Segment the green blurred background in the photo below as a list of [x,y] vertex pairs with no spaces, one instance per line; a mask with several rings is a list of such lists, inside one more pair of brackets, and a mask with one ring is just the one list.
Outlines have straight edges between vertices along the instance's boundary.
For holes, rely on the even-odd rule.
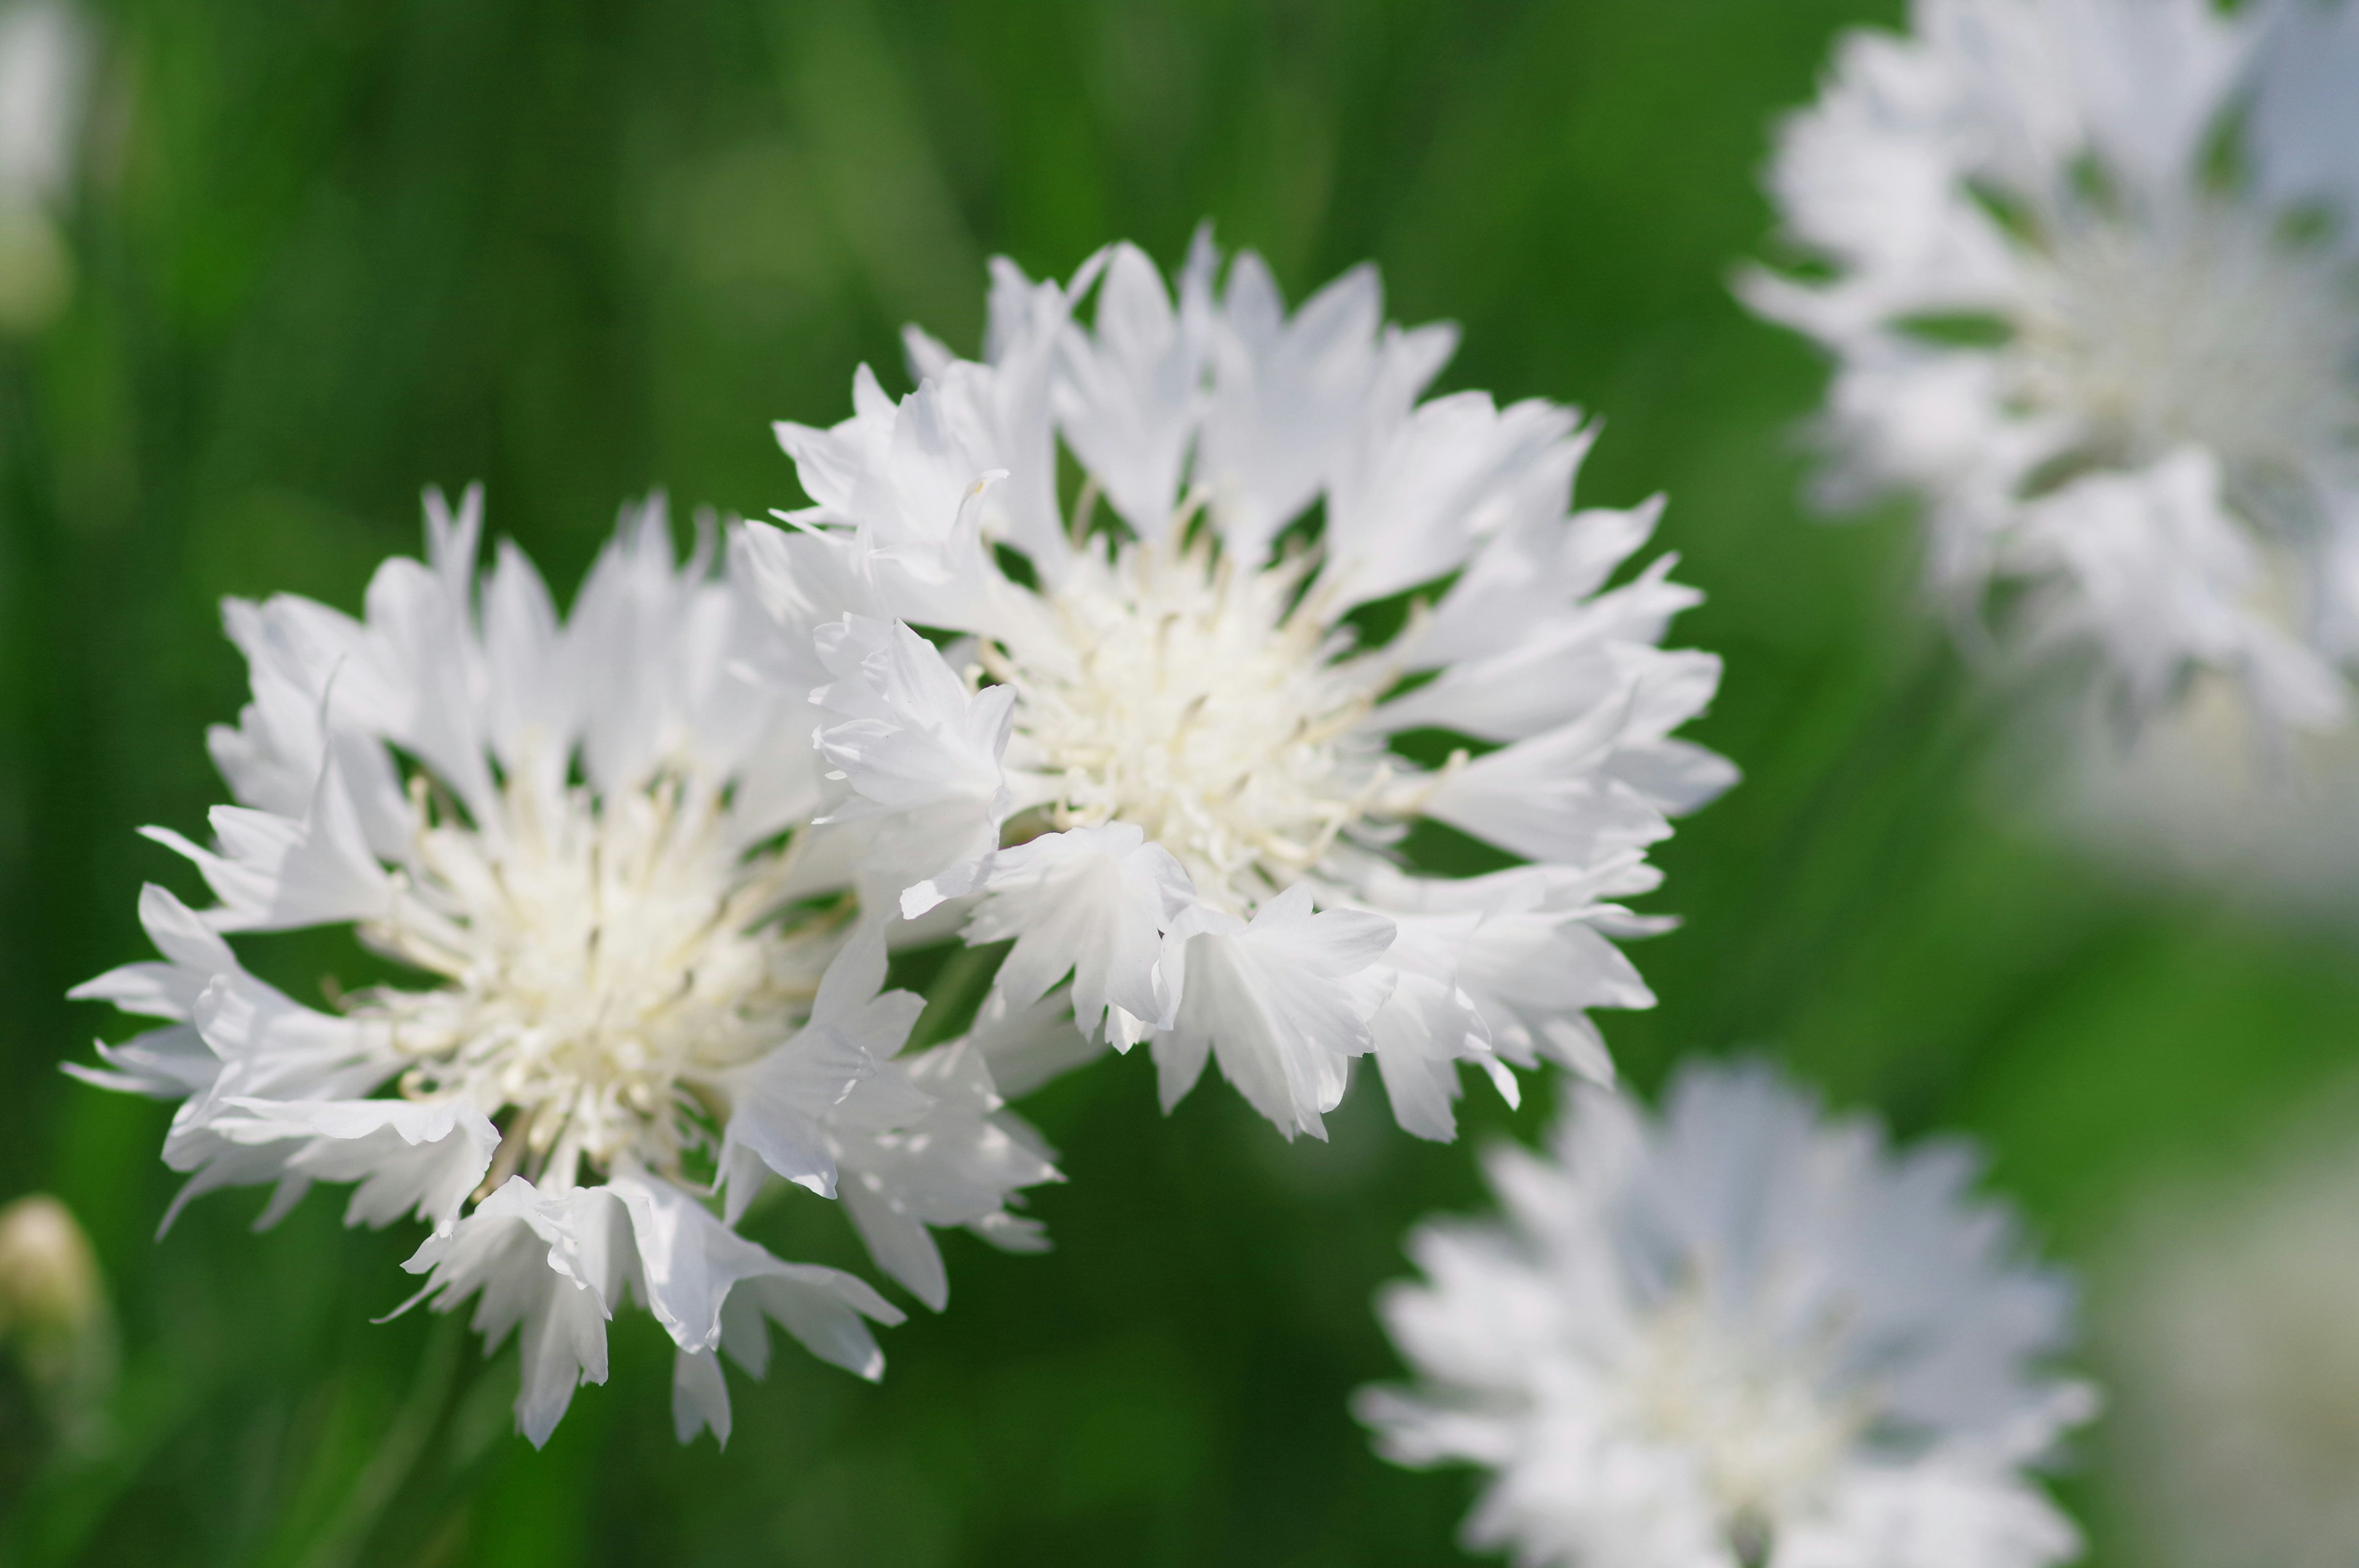
[[[121,1022],[61,992],[145,949],[133,913],[143,879],[199,890],[136,824],[196,830],[219,793],[201,735],[242,702],[243,665],[218,633],[217,598],[293,589],[352,610],[380,557],[418,548],[419,487],[487,481],[491,522],[572,584],[626,498],[649,490],[752,515],[798,496],[767,421],[839,418],[860,359],[901,383],[896,330],[911,319],[972,348],[989,254],[1056,273],[1117,236],[1173,262],[1200,217],[1266,254],[1295,297],[1363,257],[1381,263],[1395,317],[1463,323],[1449,384],[1575,401],[1607,417],[1582,495],[1613,504],[1670,492],[1662,539],[1709,598],[1678,638],[1726,656],[1722,700],[1696,730],[1748,776],[1660,852],[1681,930],[1637,951],[1660,1009],[1603,1021],[1631,1080],[1650,1090],[1682,1053],[1772,1048],[1842,1103],[1878,1106],[1904,1130],[1969,1130],[2058,1255],[2095,1259],[2157,1176],[2235,1162],[2351,1054],[2359,979],[2339,929],[2265,922],[2221,896],[2125,882],[2012,819],[1980,779],[1989,729],[1971,681],[1917,613],[1903,512],[1834,529],[1805,518],[1796,431],[1823,378],[1809,351],[1739,311],[1726,280],[1768,244],[1757,181],[1770,115],[1806,98],[1837,27],[1899,10],[1843,0],[1104,0],[678,5],[642,0],[133,0],[89,9],[102,38],[80,182],[60,211],[77,275],[63,313],[0,346],[0,1192],[56,1191],[88,1226],[117,1305],[124,1368],[104,1443],[75,1455],[0,1442],[0,1561],[215,1564],[1396,1564],[1449,1563],[1473,1478],[1385,1467],[1344,1411],[1351,1389],[1397,1371],[1367,1308],[1419,1214],[1479,1202],[1475,1148],[1545,1120],[1545,1090],[1511,1117],[1477,1084],[1458,1146],[1408,1140],[1364,1083],[1323,1145],[1287,1145],[1215,1082],[1163,1119],[1144,1062],[1107,1062],[1025,1106],[1062,1150],[1071,1184],[1038,1195],[1059,1249],[1023,1259],[951,1237],[952,1307],[889,1333],[881,1388],[782,1352],[766,1386],[736,1383],[737,1433],[725,1454],[671,1438],[669,1344],[644,1314],[617,1318],[612,1382],[583,1392],[545,1453],[512,1435],[513,1349],[484,1367],[462,1324],[422,1314],[371,1325],[404,1296],[414,1231],[346,1232],[324,1193],[268,1236],[246,1233],[259,1194],[213,1195],[154,1241],[175,1178],[157,1160],[167,1108],[78,1087],[54,1066]],[[853,1260],[837,1217],[810,1204],[766,1222],[788,1256]],[[2099,1431],[2059,1489],[2110,1552]],[[299,941],[265,957],[305,987],[320,969]]]

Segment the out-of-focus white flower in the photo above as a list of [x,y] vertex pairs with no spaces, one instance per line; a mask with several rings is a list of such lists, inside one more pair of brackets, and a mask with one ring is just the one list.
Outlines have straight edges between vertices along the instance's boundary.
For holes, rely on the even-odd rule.
[[2026,756],[2037,753],[2035,771],[2047,776],[2038,811],[2045,826],[2081,850],[2093,852],[2119,875],[2160,882],[2185,881],[2251,907],[2269,917],[2346,926],[2359,909],[2359,726],[2295,736],[2290,746],[2258,721],[2227,676],[2201,676],[2169,713],[2159,716],[2126,748],[2107,729],[2082,724],[2077,709],[2033,712],[2011,741],[1992,777],[2019,805]]
[[[884,919],[861,917],[864,855],[892,856],[889,816],[827,829],[806,670],[733,568],[713,576],[711,535],[679,566],[659,501],[626,516],[563,622],[529,561],[507,544],[478,589],[479,491],[454,514],[429,495],[429,561],[388,560],[371,583],[363,622],[294,596],[225,605],[228,633],[249,660],[253,702],[209,743],[239,804],[213,811],[214,848],[148,830],[193,861],[220,902],[202,913],[150,886],[140,914],[164,960],[113,970],[75,992],[167,1023],[71,1070],[92,1083],[180,1101],[164,1154],[190,1178],[175,1205],[222,1184],[275,1183],[266,1224],[320,1180],[356,1183],[346,1217],[379,1226],[414,1212],[434,1233],[409,1265],[439,1309],[481,1292],[474,1323],[493,1342],[522,1326],[521,1426],[544,1442],[581,1382],[604,1379],[604,1320],[627,1299],[646,1303],[678,1343],[679,1430],[729,1430],[717,1348],[759,1373],[772,1319],[823,1357],[874,1378],[883,1363],[863,1321],[901,1315],[853,1275],[780,1261],[731,1227],[771,1180],[849,1198],[881,1265],[938,1308],[946,1291],[928,1225],[965,1225],[1006,1246],[1039,1243],[1003,1206],[1013,1189],[1056,1177],[1039,1143],[999,1105],[984,1037],[900,1057],[920,1001],[885,991]],[[349,922],[363,944],[418,978],[348,994],[333,1014],[303,1007],[244,969],[225,935]],[[1058,1020],[1028,1021],[1053,1056]]]
[[1469,1462],[1493,1473],[1465,1532],[1472,1546],[1511,1550],[1518,1564],[1617,1568],[2026,1568],[2063,1561],[2077,1546],[2073,1529],[2021,1472],[2093,1408],[2092,1393],[2039,1368],[2064,1339],[2071,1300],[2063,1282],[2023,1261],[2008,1212],[1969,1195],[1976,1162],[1965,1148],[1944,1144],[1896,1155],[1871,1120],[1821,1121],[1815,1104],[1761,1067],[1701,1066],[1680,1078],[1659,1121],[1614,1095],[1582,1087],[1550,1161],[1505,1147],[1488,1162],[1506,1222],[1429,1224],[1409,1243],[1428,1281],[1389,1289],[1381,1314],[1421,1386],[1364,1390],[1357,1405],[1388,1457],[1408,1465]]
[[[929,824],[930,847],[901,898],[910,916],[953,899],[972,942],[1014,941],[998,985],[1018,1009],[1065,981],[1083,1031],[1122,1050],[1150,1038],[1167,1107],[1189,1091],[1210,1058],[1282,1132],[1321,1135],[1355,1056],[1374,1053],[1401,1125],[1426,1138],[1451,1137],[1460,1062],[1477,1062],[1512,1098],[1516,1066],[1549,1057],[1601,1079],[1611,1066],[1583,1009],[1649,1006],[1653,998],[1611,940],[1658,927],[1616,902],[1657,885],[1645,849],[1735,776],[1725,761],[1671,734],[1710,700],[1720,669],[1712,656],[1659,647],[1670,617],[1698,596],[1668,580],[1669,557],[1609,589],[1659,510],[1568,512],[1574,475],[1594,431],[1572,411],[1538,399],[1500,409],[1483,393],[1419,399],[1455,345],[1452,329],[1386,327],[1375,272],[1355,269],[1288,316],[1266,265],[1248,252],[1226,266],[1201,232],[1173,294],[1151,261],[1127,244],[1099,254],[1065,287],[995,264],[984,360],[965,362],[913,329],[908,345],[919,389],[897,404],[863,368],[851,418],[831,429],[778,427],[815,505],[750,538],[749,553],[775,610],[796,624],[850,611],[821,632],[822,752],[852,793],[835,820],[882,811]],[[1417,824],[1439,823],[1495,846],[1508,869],[1463,880],[1418,875],[1399,846]],[[1083,475],[1069,506],[1057,492],[1060,449]]]
[[50,210],[72,175],[92,50],[86,25],[70,6],[49,0],[21,0],[0,7],[0,332],[29,330],[45,323],[61,308],[71,287],[71,262]]
[[2283,1568],[2341,1568],[2359,1554],[2359,1325],[2351,1309],[2359,1290],[2359,1147],[2349,1140],[2348,1095],[2336,1101],[2332,1141],[2299,1137],[2257,1175],[2212,1188],[2172,1183],[2104,1279],[2095,1325],[2117,1409],[2108,1433],[2125,1537],[2143,1561],[2175,1568],[2251,1562]]
[[1743,291],[1757,310],[1816,337],[1838,362],[1822,429],[1833,458],[1824,492],[1836,504],[1896,487],[1927,499],[1932,583],[1977,628],[2001,587],[2026,590],[2007,616],[2027,652],[2090,647],[2109,671],[2105,692],[2132,719],[2169,708],[2197,672],[2224,675],[2270,730],[2328,728],[2349,706],[2343,671],[2359,649],[2359,5],[2273,0],[2230,9],[2204,0],[1915,0],[1909,34],[1849,33],[1819,101],[1785,126],[1770,182],[1790,237],[1830,269],[1825,278],[1753,273]]

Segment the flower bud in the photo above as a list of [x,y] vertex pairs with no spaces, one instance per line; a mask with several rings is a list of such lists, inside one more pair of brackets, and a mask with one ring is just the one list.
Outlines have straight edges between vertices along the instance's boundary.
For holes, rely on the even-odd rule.
[[0,1208],[0,1346],[13,1356],[54,1437],[70,1448],[87,1449],[99,1444],[104,1429],[104,1410],[115,1373],[116,1349],[112,1318],[93,1250],[81,1227],[62,1202],[46,1194],[32,1194]]

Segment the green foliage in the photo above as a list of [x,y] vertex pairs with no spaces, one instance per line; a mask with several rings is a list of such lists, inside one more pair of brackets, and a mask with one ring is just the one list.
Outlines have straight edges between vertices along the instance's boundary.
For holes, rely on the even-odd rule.
[[[1408,1140],[1364,1082],[1324,1144],[1287,1145],[1216,1082],[1164,1119],[1144,1060],[1107,1061],[1027,1106],[1060,1149],[1071,1183],[1038,1196],[1059,1249],[1028,1259],[950,1238],[953,1308],[887,1334],[888,1377],[875,1389],[782,1349],[766,1387],[736,1382],[737,1433],[725,1455],[671,1438],[669,1346],[643,1314],[617,1319],[612,1383],[584,1391],[543,1454],[511,1434],[512,1350],[483,1365],[462,1324],[418,1314],[386,1324],[415,1234],[346,1231],[324,1193],[267,1237],[246,1234],[255,1194],[213,1195],[153,1240],[175,1180],[156,1159],[168,1111],[71,1084],[53,1066],[115,1022],[64,989],[146,950],[133,916],[142,879],[197,890],[137,823],[197,831],[217,794],[200,731],[240,705],[242,666],[217,630],[218,596],[295,590],[353,609],[377,559],[418,546],[418,488],[486,481],[492,524],[573,583],[625,498],[652,488],[752,516],[800,499],[766,421],[840,418],[860,359],[897,381],[903,320],[973,346],[989,253],[1058,272],[1115,235],[1174,261],[1199,217],[1266,254],[1294,294],[1373,256],[1397,319],[1463,323],[1450,384],[1575,401],[1608,417],[1582,494],[1610,504],[1670,492],[1661,539],[1711,599],[1679,632],[1728,662],[1722,701],[1695,732],[1748,774],[1660,853],[1682,929],[1636,950],[1662,1006],[1603,1021],[1631,1080],[1650,1089],[1682,1053],[1774,1049],[1842,1103],[1880,1106],[1905,1131],[1970,1130],[2058,1252],[2089,1256],[2146,1177],[2244,1137],[2334,1071],[2359,1021],[2359,981],[2339,935],[2276,932],[2190,897],[2125,886],[2017,827],[1972,786],[1985,732],[1971,682],[1917,614],[1903,521],[1831,530],[1803,518],[1793,430],[1821,385],[1811,355],[1733,303],[1728,269],[1768,243],[1756,181],[1770,115],[1807,96],[1837,26],[1898,8],[1848,0],[1288,0],[669,5],[646,0],[116,0],[85,187],[69,218],[79,291],[52,328],[0,346],[0,1190],[54,1190],[89,1227],[116,1295],[125,1357],[109,1449],[41,1472],[8,1502],[0,1560],[319,1567],[598,1563],[1412,1564],[1449,1560],[1470,1481],[1384,1467],[1344,1412],[1350,1389],[1397,1371],[1367,1308],[1416,1217],[1477,1202],[1476,1149],[1544,1122],[1544,1090],[1511,1115],[1475,1082],[1457,1146]],[[789,1256],[852,1261],[841,1217],[808,1203],[762,1217]],[[949,958],[930,1035],[979,979]],[[293,938],[276,951],[302,995],[318,966]]]

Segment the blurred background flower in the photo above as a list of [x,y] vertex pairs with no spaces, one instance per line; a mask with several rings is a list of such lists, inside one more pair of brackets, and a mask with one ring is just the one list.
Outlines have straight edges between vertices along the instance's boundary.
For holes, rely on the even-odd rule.
[[1788,236],[1825,276],[1748,273],[1743,290],[1756,308],[1819,340],[1839,362],[1821,427],[1832,458],[1821,485],[1830,501],[1855,503],[1897,486],[1925,500],[1928,575],[1975,648],[1989,621],[2025,654],[2082,653],[2103,665],[2095,697],[2129,729],[2172,707],[2196,679],[2229,683],[2269,730],[2332,729],[2345,718],[2342,665],[2359,645],[2359,208],[2347,86],[2359,58],[2359,11],[2291,0],[2226,8],[2206,0],[1914,0],[1906,32],[1846,32],[1819,101],[1780,126],[1771,181]]
[[73,265],[53,206],[63,197],[75,169],[91,51],[85,26],[74,11],[49,0],[22,0],[0,10],[0,333],[30,331],[46,324],[62,308],[72,289]]
[[2313,916],[2347,905],[2358,868],[2359,744],[2346,727],[2359,552],[2359,127],[2347,85],[2359,63],[2359,7],[2309,0],[1914,0],[1903,29],[1855,28],[1836,38],[1819,98],[1780,124],[1768,178],[1793,268],[1746,272],[1741,291],[1756,309],[1817,340],[1836,363],[1812,436],[1824,456],[1814,491],[1832,508],[1903,491],[1921,501],[1928,587],[1959,630],[1962,651],[1997,677],[2019,735],[2000,773],[2009,797],[2042,790],[2049,820],[2129,873],[2235,884],[2260,907]]
[[2027,714],[2006,743],[1999,778],[2046,780],[2038,816],[2053,830],[2078,842],[2104,863],[2110,874],[2133,881],[2194,883],[2236,901],[2256,917],[2299,925],[2348,926],[2359,876],[2359,732],[2349,727],[2294,737],[2267,733],[2223,682],[2198,681],[2172,712],[2156,720],[2129,745],[2117,734],[2073,721],[2056,703]]
[[[195,876],[133,827],[199,822],[220,787],[192,734],[245,700],[218,600],[298,591],[353,613],[377,563],[414,548],[419,488],[486,482],[490,512],[556,582],[581,582],[624,497],[650,491],[754,516],[804,503],[768,421],[837,418],[847,365],[898,366],[902,323],[978,342],[988,254],[1058,277],[1114,235],[1175,268],[1199,220],[1266,256],[1287,298],[1374,258],[1397,319],[1458,321],[1465,346],[1439,387],[1576,403],[1605,421],[1581,492],[1600,506],[1673,496],[1656,541],[1707,598],[1678,628],[1727,673],[1695,735],[1745,777],[1659,851],[1682,927],[1632,949],[1662,1006],[1603,1024],[1625,1079],[1652,1095],[1680,1058],[1763,1039],[1832,1105],[1877,1109],[1898,1136],[1970,1132],[2048,1257],[2098,1257],[2157,1170],[2267,1130],[2347,1065],[2359,1028],[2359,970],[2341,924],[2272,925],[2190,879],[2148,886],[2019,819],[2020,789],[1980,786],[1988,729],[1954,656],[1923,621],[1908,531],[1808,526],[1793,438],[1827,379],[1809,345],[1747,315],[1726,281],[1773,225],[1759,187],[1773,115],[1809,102],[1841,27],[1899,20],[1893,0],[1106,1],[564,5],[550,0],[114,0],[88,9],[86,157],[43,208],[75,261],[75,286],[41,330],[0,341],[0,1192],[50,1191],[78,1215],[116,1301],[124,1357],[102,1454],[7,1482],[0,1561],[221,1564],[1197,1563],[1375,1566],[1449,1561],[1473,1478],[1386,1465],[1347,1413],[1351,1390],[1402,1375],[1369,1305],[1419,1216],[1480,1205],[1479,1149],[1547,1126],[1554,1097],[1537,1080],[1519,1111],[1470,1094],[1455,1146],[1401,1138],[1368,1085],[1327,1119],[1330,1142],[1283,1144],[1237,1096],[1196,1095],[1164,1119],[1148,1075],[1083,1068],[1022,1101],[1070,1178],[1036,1203],[1058,1249],[1020,1260],[948,1236],[955,1309],[897,1327],[878,1388],[788,1354],[736,1399],[729,1450],[679,1449],[664,1422],[675,1346],[643,1314],[613,1325],[611,1381],[537,1453],[513,1433],[514,1362],[477,1358],[460,1323],[391,1310],[412,1238],[341,1227],[341,1205],[314,1196],[256,1239],[257,1197],[217,1195],[154,1239],[178,1178],[155,1160],[168,1110],[70,1082],[55,1067],[120,1025],[66,988],[145,952],[129,890],[152,879],[195,901]],[[2103,1563],[2138,1559],[2102,1419],[2055,1489]],[[864,1270],[857,1240],[811,1203],[747,1223],[779,1255]],[[252,942],[255,972],[309,1004],[342,957],[299,932]],[[896,979],[974,998],[984,977],[947,948],[897,961]],[[964,1019],[947,1003],[917,1025],[920,1044],[953,1038]]]
[[2078,1553],[2078,1534],[2022,1472],[2055,1462],[2061,1435],[2094,1412],[2094,1391],[2051,1370],[2072,1339],[2072,1287],[2027,1258],[2010,1211],[1975,1194],[1976,1152],[1951,1141],[1894,1152],[1873,1119],[1832,1118],[1764,1064],[1685,1067],[1668,1087],[1660,1115],[1593,1087],[1578,1089],[1543,1158],[1506,1145],[1485,1162],[1502,1218],[1429,1220],[1408,1243],[1426,1279],[1387,1287],[1379,1310],[1419,1385],[1364,1390],[1355,1405],[1388,1457],[1407,1465],[1467,1462],[1491,1472],[1463,1535],[1471,1546],[1510,1549],[1520,1563],[1653,1568],[1795,1568],[1870,1562],[1883,1568],[2046,1568]]
[[2359,1558],[2359,1319],[2349,1309],[2359,1289],[2359,1146],[2352,1114],[2358,1100],[2347,1084],[2238,1157],[2159,1181],[2100,1278],[2108,1332],[2104,1369],[2114,1392],[2120,1437],[2110,1479],[2145,1560],[2168,1568],[2246,1563],[2322,1568]]

